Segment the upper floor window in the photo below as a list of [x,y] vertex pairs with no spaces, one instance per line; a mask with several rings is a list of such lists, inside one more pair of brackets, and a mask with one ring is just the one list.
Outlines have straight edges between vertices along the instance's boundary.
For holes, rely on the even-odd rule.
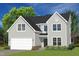
[[45,24],[44,29],[44,31],[47,31],[47,26]]
[[25,29],[25,24],[18,24],[18,31],[24,31]]
[[56,24],[53,24],[53,31],[56,31]]
[[57,28],[59,29],[56,30],[61,30],[61,24],[57,24]]
[[22,24],[22,29],[24,32],[25,28],[25,24]]
[[21,24],[18,24],[18,31],[21,31]]
[[60,31],[61,29],[61,24],[53,24],[53,31]]

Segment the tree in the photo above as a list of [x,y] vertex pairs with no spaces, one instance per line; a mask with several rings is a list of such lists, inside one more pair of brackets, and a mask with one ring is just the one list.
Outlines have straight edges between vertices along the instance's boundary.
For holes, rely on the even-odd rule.
[[23,17],[30,16],[35,16],[35,15],[34,11],[32,7],[23,7],[17,8],[15,7],[11,9],[8,13],[4,15],[2,21],[4,33],[4,41],[7,42],[8,41],[7,38],[7,32],[6,32],[8,29],[14,22],[19,16],[25,16]]
[[0,28],[0,44],[3,43],[3,30],[4,29]]
[[73,42],[76,43],[78,39],[75,38],[78,36],[78,31],[79,33],[78,28],[78,16],[75,11],[73,11],[69,10],[71,11],[66,11],[67,14],[68,12],[71,16],[71,37]]
[[70,11],[66,11],[65,13],[69,13],[71,16],[71,33],[76,34],[74,33],[78,33],[78,17],[75,11],[74,11],[68,10]]
[[9,11],[10,12],[4,15],[2,21],[4,30],[7,30],[14,22],[20,15],[25,17],[28,16],[35,16],[35,15],[34,11],[32,7],[21,7],[17,9],[16,8],[15,6],[14,8],[13,8]]

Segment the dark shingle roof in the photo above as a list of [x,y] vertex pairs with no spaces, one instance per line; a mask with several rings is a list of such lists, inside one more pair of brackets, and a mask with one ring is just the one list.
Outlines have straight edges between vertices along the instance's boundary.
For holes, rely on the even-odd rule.
[[32,20],[33,21],[34,21],[35,24],[42,23],[46,23],[46,22],[51,16],[52,15],[47,15],[45,16],[38,16],[28,18]]
[[[43,16],[39,16],[29,17],[24,17],[25,19],[35,30],[40,31],[41,31],[40,28],[35,24],[42,23],[46,23],[46,21],[53,15],[47,15]],[[63,13],[62,15],[61,13],[62,17],[64,17],[68,22],[69,18],[69,15],[71,14],[67,13]]]
[[61,16],[64,17],[68,22],[70,14],[71,13],[62,13]]
[[[33,21],[35,24],[42,23],[46,23],[46,21],[53,15],[47,15],[43,16],[39,16],[29,17],[29,19]],[[69,15],[71,14],[67,13],[64,13],[60,15],[63,17],[68,21],[69,19]]]
[[39,27],[31,20],[27,17],[24,17],[27,22],[37,31],[41,31]]

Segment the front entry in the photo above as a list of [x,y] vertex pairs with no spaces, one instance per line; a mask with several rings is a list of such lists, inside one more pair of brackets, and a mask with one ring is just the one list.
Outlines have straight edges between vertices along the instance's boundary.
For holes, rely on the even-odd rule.
[[47,39],[45,37],[44,42],[44,47],[48,46],[47,45]]
[[41,40],[41,47],[46,47],[47,45],[47,38],[42,37]]

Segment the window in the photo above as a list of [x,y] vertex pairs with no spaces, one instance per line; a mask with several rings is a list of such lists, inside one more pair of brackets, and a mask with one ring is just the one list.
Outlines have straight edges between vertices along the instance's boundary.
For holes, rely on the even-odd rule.
[[57,26],[58,30],[61,30],[61,24],[57,24]]
[[22,29],[24,32],[25,28],[25,24],[22,24]]
[[55,45],[60,46],[61,44],[61,38],[58,38],[54,37],[53,40],[53,45]]
[[25,29],[25,24],[18,24],[18,31],[24,31]]
[[61,38],[58,38],[58,45],[61,45]]
[[47,31],[47,26],[45,24],[44,29],[44,31]]
[[56,24],[53,24],[53,31],[56,31]]
[[53,24],[53,31],[60,31],[61,29],[61,24]]
[[56,38],[53,38],[53,45],[56,45]]
[[18,31],[21,31],[21,24],[18,24]]

